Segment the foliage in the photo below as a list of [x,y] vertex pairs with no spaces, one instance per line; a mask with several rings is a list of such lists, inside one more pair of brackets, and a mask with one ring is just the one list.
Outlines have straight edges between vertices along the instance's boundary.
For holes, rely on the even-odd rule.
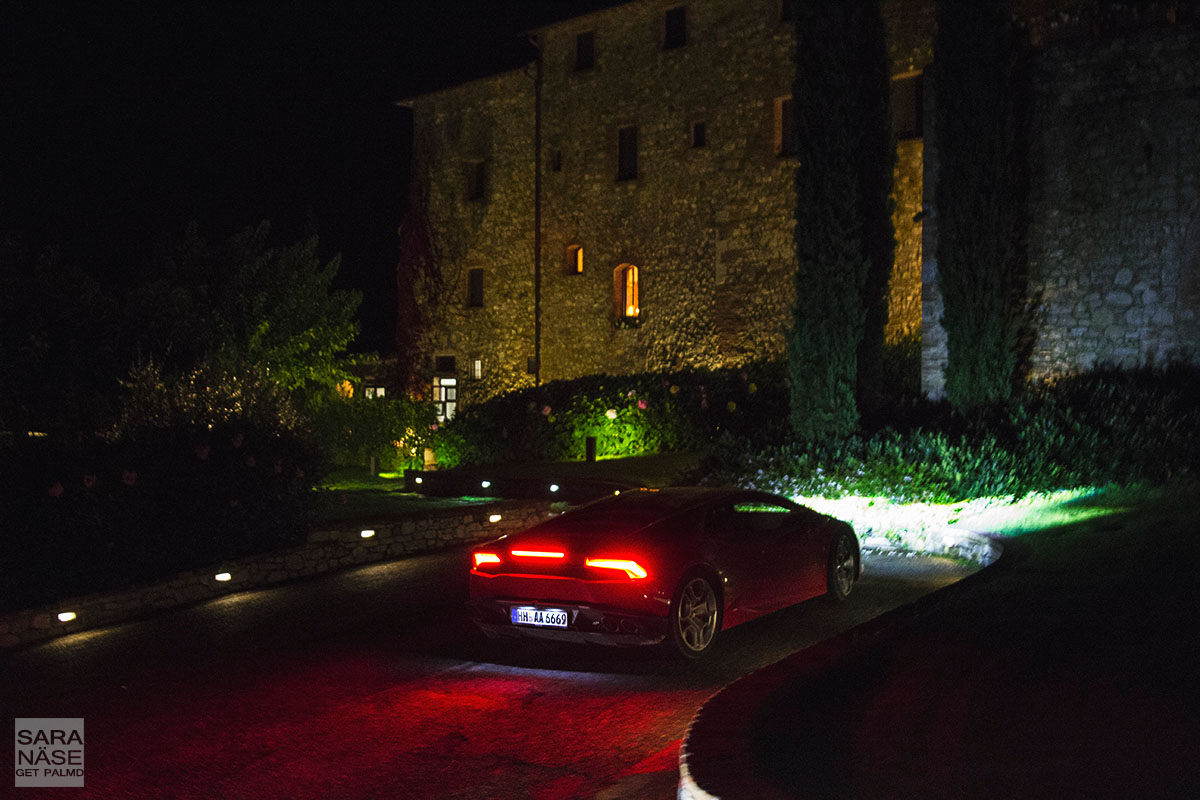
[[353,318],[361,299],[358,293],[330,288],[340,265],[338,257],[321,266],[316,237],[284,247],[268,247],[269,226],[265,223],[245,230],[214,246],[201,238],[197,226],[191,225],[163,262],[160,277],[132,294],[129,313],[142,321],[137,339],[139,353],[160,358],[170,370],[190,368],[203,360],[224,365],[251,364],[286,390],[332,389],[349,377],[341,357],[357,332]]
[[1200,368],[1175,366],[1161,370],[1102,370],[1032,386],[1012,400],[964,415],[945,405],[914,407],[910,415],[899,415],[895,425],[872,433],[852,436],[839,443],[815,447],[792,443],[762,447],[729,441],[714,450],[706,466],[712,481],[739,484],[792,494],[884,496],[899,501],[945,502],[984,497],[1020,496],[1033,492],[1112,484],[1163,483],[1200,475]]
[[[795,237],[798,259],[794,316],[787,344],[791,386],[791,425],[799,440],[814,444],[832,442],[853,432],[858,421],[857,387],[877,382],[886,312],[885,294],[895,246],[889,207],[894,151],[887,115],[888,87],[886,53],[879,3],[842,3],[835,0],[805,0],[796,4],[797,71],[793,94],[801,166],[796,170],[797,214]],[[860,349],[869,376],[858,374]]]
[[120,372],[118,302],[79,268],[63,264],[56,250],[47,250],[33,264],[15,243],[5,242],[0,262],[0,430],[74,431],[99,429],[111,415],[117,387],[115,378]]
[[945,303],[942,321],[947,339],[946,393],[955,408],[968,409],[1008,399],[1016,376],[1019,288],[1020,199],[1016,113],[1015,40],[1005,0],[971,4],[943,0],[937,4],[935,134],[939,163],[935,197],[938,219],[938,283]]
[[109,435],[114,438],[140,439],[155,431],[172,428],[202,429],[235,423],[249,425],[265,430],[295,430],[301,421],[289,394],[261,370],[247,364],[219,365],[204,361],[181,376],[167,376],[155,361],[134,364],[129,376],[122,384],[125,390],[120,409],[120,417]]
[[313,432],[328,450],[331,461],[337,465],[366,465],[373,457],[379,470],[397,472],[410,468],[420,468],[424,462],[424,449],[432,445],[432,428],[435,422],[434,408],[429,402],[395,397],[378,398],[331,396],[324,398],[309,411]]
[[722,436],[765,442],[786,432],[787,400],[783,364],[762,363],[736,369],[616,376],[594,376],[551,382],[538,387],[515,391],[465,408],[435,436],[438,465],[479,464],[513,461],[545,461],[579,459],[585,455],[586,438],[595,436],[598,457],[641,455],[667,451],[697,449]]
[[7,512],[6,535],[0,539],[0,563],[9,583],[4,602],[10,607],[26,606],[103,589],[118,588],[180,570],[215,564],[223,560],[301,542],[310,516],[313,484],[323,468],[312,441],[301,433],[234,420],[209,427],[174,425],[145,430],[140,438],[117,441],[90,440],[59,443],[52,439],[20,441],[0,453],[0,498]]

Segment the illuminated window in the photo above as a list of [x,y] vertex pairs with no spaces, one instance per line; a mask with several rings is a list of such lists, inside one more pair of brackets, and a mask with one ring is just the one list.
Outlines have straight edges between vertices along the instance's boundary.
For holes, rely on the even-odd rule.
[[470,200],[481,200],[485,197],[487,185],[487,173],[486,162],[482,161],[473,161],[468,164],[466,172],[467,182],[467,198]]
[[482,380],[482,360],[477,358],[476,359],[472,359],[470,363],[469,374],[470,379],[475,380]]
[[577,34],[576,39],[576,52],[575,71],[584,71],[592,69],[595,65],[595,33],[592,31]]
[[621,264],[614,273],[616,308],[618,318],[635,319],[640,316],[639,287],[639,268],[632,264]]
[[790,96],[774,98],[774,152],[779,157],[794,157],[797,152],[796,134],[793,101]]
[[638,133],[637,126],[623,126],[618,131],[618,160],[617,181],[637,179],[638,175]]
[[365,388],[365,396],[368,398],[381,398],[385,397],[386,391],[385,387],[379,386],[369,386]]
[[923,134],[923,83],[921,73],[894,77],[891,82],[891,111],[896,139],[920,138]]
[[457,404],[457,382],[456,378],[436,377],[433,381],[433,400],[435,407],[437,422],[443,422],[452,419],[455,413]]
[[683,46],[687,43],[686,28],[686,8],[681,6],[666,11],[665,18],[663,49],[675,49]]
[[702,148],[706,146],[706,126],[704,122],[694,122],[692,128],[692,148]]
[[564,269],[566,274],[573,275],[583,273],[583,246],[576,244],[572,244],[567,247],[565,257]]
[[483,284],[484,270],[480,268],[476,268],[468,270],[467,303],[467,307],[481,307],[484,305],[483,294]]

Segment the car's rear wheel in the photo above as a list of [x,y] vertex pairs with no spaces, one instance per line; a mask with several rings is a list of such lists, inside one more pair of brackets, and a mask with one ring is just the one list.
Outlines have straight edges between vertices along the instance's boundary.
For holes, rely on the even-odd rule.
[[836,601],[843,601],[851,594],[859,574],[859,550],[855,536],[850,530],[841,529],[835,535],[831,545],[827,568],[828,596]]
[[685,658],[699,658],[712,649],[720,630],[722,609],[719,597],[712,581],[704,575],[690,574],[682,580],[674,595],[670,617],[671,639],[677,652]]

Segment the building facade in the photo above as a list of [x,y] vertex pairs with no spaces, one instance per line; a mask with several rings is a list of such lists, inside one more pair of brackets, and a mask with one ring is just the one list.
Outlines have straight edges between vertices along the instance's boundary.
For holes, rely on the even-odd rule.
[[[459,405],[539,382],[579,376],[729,366],[782,355],[794,291],[794,172],[804,155],[793,152],[789,114],[794,73],[794,26],[784,0],[636,0],[533,31],[540,57],[526,67],[413,98],[414,177],[436,247],[445,293],[427,343],[434,370],[434,394],[448,416]],[[1036,327],[1029,374],[1037,378],[1106,362],[1130,365],[1148,357],[1194,359],[1196,347],[1197,130],[1195,29],[1143,30],[1131,44],[1072,43],[1044,49],[1038,58],[1031,140],[1030,315]],[[923,74],[932,59],[933,5],[929,0],[888,0],[884,5],[893,75],[892,105],[898,143],[894,190],[897,255],[889,296],[888,343],[921,351],[919,385],[930,396],[940,395],[946,350],[936,280],[936,215],[932,200],[937,161],[925,144],[932,112]],[[1124,118],[1118,109],[1131,102],[1141,116]]]

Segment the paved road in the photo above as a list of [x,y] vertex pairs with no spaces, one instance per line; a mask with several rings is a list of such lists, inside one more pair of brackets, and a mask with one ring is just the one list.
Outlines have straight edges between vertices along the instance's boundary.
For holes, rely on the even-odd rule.
[[[705,698],[740,676],[956,580],[970,570],[943,559],[880,557],[867,562],[867,575],[844,607],[814,600],[728,632],[711,661],[682,665],[645,651],[488,641],[476,635],[461,609],[466,590],[466,552],[457,551],[376,565],[279,588],[234,595],[153,619],[73,636],[0,657],[0,724],[14,717],[83,717],[85,721],[87,789],[71,796],[90,798],[536,798],[672,798],[677,781],[677,749],[691,717]],[[18,798],[61,798],[63,790],[12,789]]]

